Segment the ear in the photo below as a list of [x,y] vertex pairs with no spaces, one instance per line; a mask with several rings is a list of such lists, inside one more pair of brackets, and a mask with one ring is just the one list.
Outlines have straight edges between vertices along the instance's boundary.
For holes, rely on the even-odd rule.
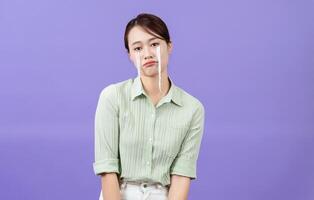
[[130,52],[127,52],[129,60],[132,61],[132,58]]
[[172,52],[173,46],[172,42],[169,42],[167,45],[168,51],[170,55]]

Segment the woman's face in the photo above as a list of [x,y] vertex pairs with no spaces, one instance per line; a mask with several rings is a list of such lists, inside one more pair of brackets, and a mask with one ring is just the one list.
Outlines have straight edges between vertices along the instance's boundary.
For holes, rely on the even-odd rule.
[[[137,55],[139,55],[140,63],[140,68],[141,76],[155,77],[156,75],[158,78],[158,69],[157,46],[160,45],[161,68],[161,73],[167,73],[168,60],[172,49],[172,43],[167,44],[165,40],[162,40],[148,33],[142,28],[139,26],[134,26],[130,31],[128,35],[129,55],[130,60],[134,63],[134,66],[137,66]],[[156,63],[152,65],[145,65],[146,62],[156,61]]]

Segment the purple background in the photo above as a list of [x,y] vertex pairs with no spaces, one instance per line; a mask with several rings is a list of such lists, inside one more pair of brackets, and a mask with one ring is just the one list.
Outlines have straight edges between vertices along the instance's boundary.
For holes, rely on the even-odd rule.
[[314,200],[314,5],[313,1],[272,0],[256,1],[250,0],[178,1],[111,1],[89,0],[56,0],[52,1],[32,0],[0,0],[0,200],[10,200],[97,199],[100,191],[100,179],[93,174],[92,165],[94,154],[93,120],[99,93],[108,84],[136,76],[136,71],[126,54],[123,42],[123,32],[128,21],[141,12],[151,12],[161,17],[168,25],[174,46],[169,66],[170,75],[176,84],[201,100],[206,107],[206,125],[198,162],[197,180],[192,182],[189,199],[240,200]]

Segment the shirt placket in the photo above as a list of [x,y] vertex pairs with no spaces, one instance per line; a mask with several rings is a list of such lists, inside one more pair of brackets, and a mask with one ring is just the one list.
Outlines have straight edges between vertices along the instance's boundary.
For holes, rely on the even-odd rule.
[[148,117],[149,118],[150,126],[147,136],[147,143],[146,147],[147,151],[145,151],[146,153],[146,167],[148,170],[148,175],[151,175],[152,173],[152,169],[153,151],[153,142],[155,129],[156,117],[157,112],[156,108],[151,104],[151,110]]

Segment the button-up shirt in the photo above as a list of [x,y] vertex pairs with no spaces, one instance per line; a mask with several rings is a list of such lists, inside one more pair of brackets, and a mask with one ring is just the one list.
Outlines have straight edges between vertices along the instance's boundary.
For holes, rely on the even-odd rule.
[[200,146],[203,133],[205,112],[203,104],[196,98],[186,92],[174,84],[169,76],[170,88],[167,94],[155,106],[143,88],[141,78],[137,77],[109,85],[102,90],[100,94],[95,115],[95,161],[93,164],[94,173],[97,175],[107,172],[116,172],[120,179],[130,180],[134,181],[139,180],[144,180],[158,182],[165,186],[170,184],[170,175],[174,174],[189,177],[196,180],[196,169]]

